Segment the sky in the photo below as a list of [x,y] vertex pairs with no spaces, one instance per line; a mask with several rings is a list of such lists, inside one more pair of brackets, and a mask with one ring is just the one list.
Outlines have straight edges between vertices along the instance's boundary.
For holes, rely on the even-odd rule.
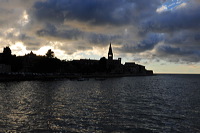
[[70,60],[83,58],[84,59],[99,59],[104,56],[107,57],[108,49],[111,41],[115,60],[121,56],[123,62],[134,62],[143,65],[148,69],[154,70],[155,73],[193,73],[200,74],[200,0],[0,0],[0,52],[2,52],[4,47],[8,46],[12,49],[12,54],[21,55],[27,54],[31,51],[39,55],[45,55],[48,49],[52,49],[56,57],[61,59]]

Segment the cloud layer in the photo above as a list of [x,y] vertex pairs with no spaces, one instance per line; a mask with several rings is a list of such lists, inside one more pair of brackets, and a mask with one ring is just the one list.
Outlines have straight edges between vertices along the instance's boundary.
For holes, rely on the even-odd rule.
[[0,9],[0,36],[1,48],[8,44],[12,45],[17,42],[21,42],[25,45],[27,50],[37,50],[44,46],[50,45],[57,49],[64,51],[67,55],[89,51],[95,48],[106,48],[111,41],[117,53],[125,56],[127,55],[131,55],[130,59],[137,55],[143,56],[143,58],[161,59],[162,60],[173,62],[195,63],[200,61],[200,13],[200,2],[197,0],[192,0],[185,2],[182,0],[177,0],[176,6],[170,9],[167,9],[166,0],[162,1],[158,0],[102,0],[30,0],[1,0]]

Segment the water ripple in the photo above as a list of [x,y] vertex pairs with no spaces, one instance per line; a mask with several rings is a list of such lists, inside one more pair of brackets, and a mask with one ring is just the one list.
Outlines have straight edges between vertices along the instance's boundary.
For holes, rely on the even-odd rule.
[[200,127],[198,123],[200,123],[200,89],[199,91],[200,84],[199,82],[200,76],[184,75],[157,75],[159,76],[147,77],[133,77],[108,79],[104,81],[96,81],[92,79],[82,82],[65,80],[61,81],[46,82],[34,81],[14,82],[0,83],[0,132],[134,132],[138,133],[143,132],[200,132]]

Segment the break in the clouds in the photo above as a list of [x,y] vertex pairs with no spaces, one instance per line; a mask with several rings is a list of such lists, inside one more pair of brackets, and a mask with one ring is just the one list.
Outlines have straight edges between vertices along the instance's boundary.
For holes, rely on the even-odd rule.
[[200,4],[199,0],[114,0],[36,0],[0,0],[0,42],[2,48],[8,44],[12,46],[16,43],[22,43],[26,48],[26,50],[34,50],[36,51],[43,47],[49,46],[55,49],[63,51],[65,55],[84,55],[80,53],[96,50],[100,51],[93,54],[100,57],[105,55],[101,49],[103,48],[107,49],[109,43],[112,42],[116,54],[127,56],[130,60],[139,55],[143,58],[157,58],[155,59],[178,62],[199,62],[200,55],[198,51],[200,51]]

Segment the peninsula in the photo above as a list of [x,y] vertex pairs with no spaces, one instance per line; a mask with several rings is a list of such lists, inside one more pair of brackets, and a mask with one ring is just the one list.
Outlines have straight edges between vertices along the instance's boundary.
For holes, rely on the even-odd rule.
[[9,47],[5,47],[2,54],[0,52],[0,81],[21,80],[42,80],[60,78],[67,78],[72,79],[81,77],[86,78],[107,78],[112,77],[135,76],[149,76],[153,75],[153,70],[146,70],[144,66],[137,64],[134,62],[125,62],[125,64],[120,63],[122,58],[114,59],[112,46],[110,42],[108,53],[108,58],[103,57],[99,60],[84,59],[68,61],[58,59],[58,58],[54,57],[54,53],[50,48],[47,52],[45,56],[39,56],[35,54],[32,51],[28,54],[23,55],[25,56],[20,56],[12,55],[11,49]]

